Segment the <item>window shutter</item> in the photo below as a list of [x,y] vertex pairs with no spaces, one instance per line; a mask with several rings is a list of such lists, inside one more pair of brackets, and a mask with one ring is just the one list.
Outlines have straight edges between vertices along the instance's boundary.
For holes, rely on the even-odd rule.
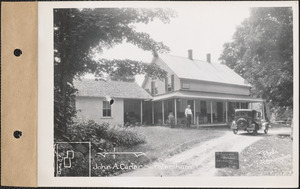
[[154,93],[155,84],[154,81],[151,81],[151,94],[155,94]]
[[174,75],[171,75],[171,90],[174,91]]
[[166,77],[165,80],[165,91],[168,92],[168,77]]

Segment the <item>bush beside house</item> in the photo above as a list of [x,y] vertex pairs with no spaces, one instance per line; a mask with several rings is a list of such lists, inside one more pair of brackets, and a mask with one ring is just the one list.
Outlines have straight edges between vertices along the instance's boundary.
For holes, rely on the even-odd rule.
[[[125,127],[120,125],[116,125],[112,126],[107,123],[99,124],[93,121],[89,121],[85,122],[78,122],[73,125],[68,127],[67,133],[54,140],[58,142],[61,141],[91,142],[92,167],[95,162],[99,160],[99,155],[96,153],[113,151],[113,148],[133,146],[138,144],[145,143],[146,137],[132,128]],[[64,169],[61,176],[73,176],[84,176],[88,174],[89,153],[88,149],[88,145],[72,143],[67,143],[69,144],[59,145],[60,151],[67,151],[62,148],[69,149],[73,149],[74,151],[75,161],[72,161],[72,167],[69,169]],[[114,170],[101,170],[94,173],[98,176],[108,176],[120,170],[116,169]],[[111,158],[105,158],[101,159],[101,163],[109,165],[110,164],[114,164],[115,160]]]

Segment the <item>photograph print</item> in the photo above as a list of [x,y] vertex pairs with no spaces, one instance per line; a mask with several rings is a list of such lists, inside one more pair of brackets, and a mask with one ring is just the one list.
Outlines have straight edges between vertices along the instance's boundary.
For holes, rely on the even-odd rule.
[[293,7],[277,7],[223,6],[216,4],[202,4],[198,2],[193,5],[150,8],[123,7],[115,8],[53,8],[54,63],[54,177],[142,177],[257,176],[293,176],[293,33]]

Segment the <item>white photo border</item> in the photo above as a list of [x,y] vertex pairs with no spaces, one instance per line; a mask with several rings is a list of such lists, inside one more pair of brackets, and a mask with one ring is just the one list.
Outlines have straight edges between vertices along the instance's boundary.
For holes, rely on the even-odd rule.
[[[278,188],[287,187],[298,187],[299,167],[299,139],[298,135],[299,131],[299,119],[297,119],[299,114],[299,53],[299,18],[298,1],[270,1],[266,2],[262,1],[236,2],[171,2],[167,1],[163,2],[134,2],[136,1],[123,2],[113,1],[109,2],[105,1],[100,2],[90,1],[86,2],[38,2],[38,44],[39,48],[38,67],[38,186],[84,187],[245,187],[249,188],[254,187],[274,187]],[[293,11],[294,31],[293,35],[294,43],[294,120],[293,163],[293,176],[276,176],[252,177],[189,177],[185,178],[181,177],[54,177],[54,160],[53,156],[54,148],[54,136],[53,129],[54,122],[53,118],[54,114],[53,90],[54,82],[54,71],[53,60],[54,56],[53,49],[54,45],[53,34],[53,8],[85,8],[124,7],[167,7],[172,8],[172,6],[193,6],[200,3],[209,5],[218,4],[224,4],[237,7],[246,5],[256,7],[293,7]]]

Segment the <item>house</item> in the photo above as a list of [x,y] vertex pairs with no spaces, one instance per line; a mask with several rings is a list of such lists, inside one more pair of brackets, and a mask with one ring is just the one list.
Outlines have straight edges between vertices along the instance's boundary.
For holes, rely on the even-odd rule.
[[[211,62],[211,56],[207,53],[207,60],[203,61],[193,59],[193,52],[189,49],[187,58],[163,54],[159,54],[153,58],[152,64],[156,64],[167,72],[167,77],[163,80],[156,79],[146,76],[141,88],[136,83],[113,81],[96,81],[92,79],[86,79],[74,81],[75,88],[78,89],[75,104],[77,112],[77,118],[83,120],[93,120],[98,123],[107,122],[113,124],[133,124],[162,125],[166,124],[170,113],[174,115],[175,119],[175,124],[185,124],[186,119],[184,113],[186,106],[190,105],[194,116],[192,121],[193,125],[201,126],[216,125],[228,125],[233,120],[234,110],[239,109],[252,108],[253,104],[263,103],[263,99],[258,99],[250,96],[251,85],[246,82],[242,77],[225,65]],[[263,119],[265,115],[264,106],[260,106]],[[113,104],[110,103],[110,99],[113,99]]]
[[224,64],[214,63],[211,62],[211,55],[207,53],[207,60],[203,61],[193,59],[193,52],[189,49],[187,57],[181,57],[163,54],[160,54],[153,58],[152,63],[158,65],[167,72],[167,76],[163,81],[151,78],[146,76],[142,85],[142,87],[152,95],[152,99],[151,108],[148,108],[144,114],[144,118],[148,123],[157,124],[164,124],[168,118],[169,113],[173,114],[175,118],[175,123],[180,124],[185,124],[185,119],[184,112],[187,105],[190,105],[194,116],[192,121],[194,125],[224,125],[228,124],[232,121],[234,113],[234,109],[251,108],[251,103],[262,103],[264,100],[251,97],[250,92],[251,85],[247,83],[244,79]]
[[[139,124],[143,123],[143,107],[144,101],[152,100],[152,96],[139,86],[135,83],[114,81],[97,81],[93,79],[74,80],[74,85],[77,90],[78,88],[78,93],[76,96],[75,104],[77,112],[77,119],[85,121],[89,120],[93,120],[98,123],[108,122],[113,125],[118,124],[123,124],[129,121],[125,119],[130,119],[139,122]],[[113,104],[110,103],[110,98],[113,99]]]

